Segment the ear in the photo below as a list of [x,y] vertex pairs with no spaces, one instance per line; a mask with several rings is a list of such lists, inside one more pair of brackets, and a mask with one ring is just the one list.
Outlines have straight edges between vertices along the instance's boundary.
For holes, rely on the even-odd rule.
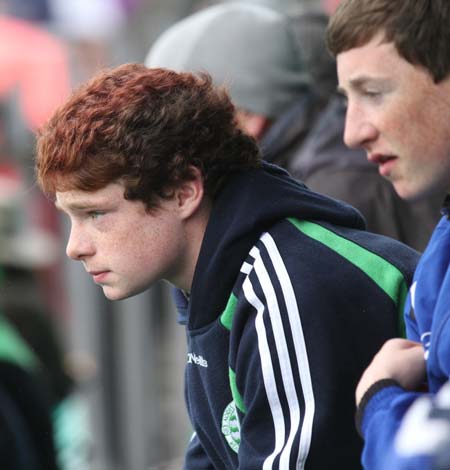
[[203,178],[200,171],[197,167],[192,166],[190,167],[193,178],[188,180],[183,181],[175,191],[175,196],[178,212],[182,219],[186,219],[192,216],[199,208],[204,198],[204,191]]
[[246,129],[249,135],[253,136],[257,141],[261,140],[266,131],[270,125],[270,120],[264,116],[258,115],[253,115],[248,118],[246,125]]
[[236,115],[239,123],[241,127],[245,132],[256,140],[259,141],[263,136],[267,130],[271,123],[271,121],[266,117],[262,115],[249,112],[241,110],[238,110]]

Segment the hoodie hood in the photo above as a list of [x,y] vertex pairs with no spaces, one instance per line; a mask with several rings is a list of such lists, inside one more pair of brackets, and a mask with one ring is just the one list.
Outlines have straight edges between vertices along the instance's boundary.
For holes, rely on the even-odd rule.
[[311,191],[304,185],[291,178],[287,172],[279,167],[263,162],[260,168],[235,174],[215,199],[202,244],[195,272],[187,312],[189,329],[198,329],[214,321],[223,311],[241,267],[250,250],[264,232],[277,222],[288,217],[326,222],[348,228],[365,229],[365,223],[360,213],[351,206]]

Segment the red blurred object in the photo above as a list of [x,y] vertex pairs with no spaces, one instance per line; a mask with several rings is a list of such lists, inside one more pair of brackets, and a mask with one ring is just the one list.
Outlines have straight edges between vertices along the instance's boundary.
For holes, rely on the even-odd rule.
[[[62,287],[61,265],[55,257],[54,250],[43,249],[42,246],[53,246],[55,242],[60,243],[58,218],[54,207],[30,180],[30,170],[33,166],[32,133],[41,126],[67,97],[70,91],[70,77],[69,54],[64,41],[41,27],[26,20],[0,14],[0,104],[5,104],[0,120],[0,194],[5,202],[15,190],[24,195],[24,200],[18,199],[20,207],[16,209],[16,214],[22,214],[23,222],[17,229],[17,235],[9,241],[11,248],[4,242],[2,246],[5,252],[5,261],[39,271],[39,282],[52,310],[64,314],[65,304],[65,293]],[[37,233],[42,236],[33,238],[35,243],[31,245],[25,235],[33,236]],[[25,150],[25,154],[16,154],[17,146],[10,143],[20,144],[20,151]],[[43,244],[39,245],[36,240],[49,241],[47,245]],[[13,247],[18,248],[18,256],[13,256]]]
[[57,106],[62,103],[69,93],[70,85],[68,61],[68,56],[64,43],[45,30],[29,22],[15,18],[0,15],[0,98],[17,88],[19,95],[20,108],[27,125],[33,130],[40,126],[50,115]]

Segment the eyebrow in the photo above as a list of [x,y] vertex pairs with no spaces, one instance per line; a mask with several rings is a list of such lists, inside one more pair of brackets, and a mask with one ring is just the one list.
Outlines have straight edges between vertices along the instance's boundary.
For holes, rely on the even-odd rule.
[[384,77],[378,77],[363,75],[364,76],[357,77],[348,81],[353,89],[359,89],[368,84],[383,85],[384,85],[389,82],[389,79]]
[[[98,201],[94,203],[68,203],[67,205],[67,209],[69,209],[77,211],[84,211],[89,210],[96,209],[101,205],[105,204],[106,201]],[[56,199],[55,203],[55,207],[59,210],[64,212],[64,210],[58,202]]]
[[[373,79],[366,76],[362,76],[349,80],[349,84],[351,89],[358,90],[360,89],[369,82],[374,80]],[[337,90],[337,91],[345,96],[347,96],[347,92],[343,87],[339,86],[338,85]]]

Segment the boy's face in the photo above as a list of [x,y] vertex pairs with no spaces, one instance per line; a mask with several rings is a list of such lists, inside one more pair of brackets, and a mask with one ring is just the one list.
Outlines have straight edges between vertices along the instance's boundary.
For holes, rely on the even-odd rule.
[[400,196],[407,199],[414,199],[450,189],[450,77],[438,84],[434,83],[431,76],[422,68],[411,64],[400,56],[392,43],[381,43],[382,35],[378,35],[365,45],[338,54],[337,63],[339,87],[346,96],[348,103],[344,140],[349,147],[361,147],[365,149],[369,160],[378,165],[380,174],[391,181]]
[[124,188],[122,184],[113,183],[100,190],[93,192],[74,190],[56,193],[56,206],[67,214],[72,225],[66,251],[70,258],[81,261],[95,283],[101,286],[106,297],[112,300],[123,299],[143,291],[157,280],[164,279],[176,282],[181,273],[183,265],[184,245],[183,228],[173,200],[162,201],[158,210],[148,213],[142,201],[129,201],[123,198]]

